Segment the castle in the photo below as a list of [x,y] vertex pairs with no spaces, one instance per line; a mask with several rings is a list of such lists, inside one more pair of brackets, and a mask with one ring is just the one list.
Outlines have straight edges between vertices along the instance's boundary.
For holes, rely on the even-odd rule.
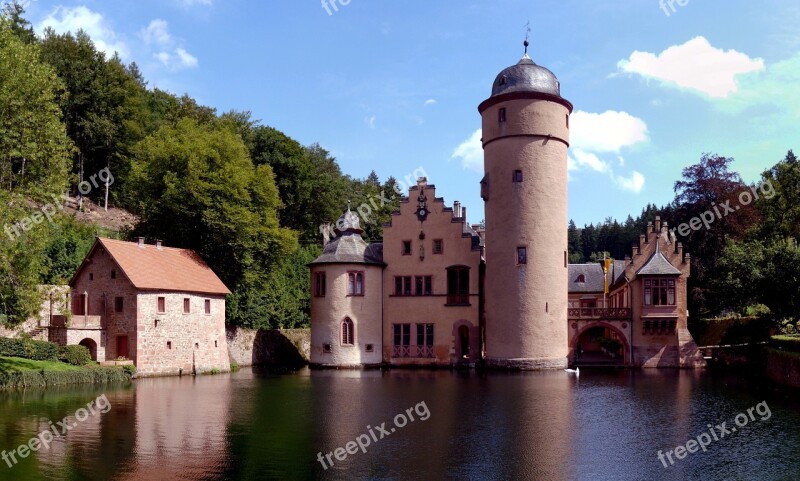
[[383,243],[369,244],[362,239],[359,218],[349,210],[336,223],[337,238],[326,243],[322,255],[311,263],[311,365],[324,367],[405,366],[472,366],[481,361],[489,367],[508,369],[560,369],[572,364],[589,364],[652,367],[703,367],[705,363],[687,328],[687,280],[690,275],[690,256],[669,233],[667,223],[655,218],[626,259],[579,265],[568,265],[567,236],[567,160],[572,104],[560,95],[560,83],[551,71],[534,63],[528,55],[517,63],[501,72],[495,80],[490,97],[478,106],[482,119],[485,175],[479,184],[486,212],[485,228],[467,223],[466,208],[455,202],[451,208],[436,193],[436,188],[421,177],[384,228]]

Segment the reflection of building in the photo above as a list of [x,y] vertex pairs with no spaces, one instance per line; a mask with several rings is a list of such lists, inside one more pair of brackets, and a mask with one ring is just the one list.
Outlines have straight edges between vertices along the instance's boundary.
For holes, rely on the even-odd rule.
[[192,251],[145,244],[143,237],[136,243],[98,238],[71,280],[71,318],[53,315],[49,326],[50,340],[64,344],[80,344],[88,347],[94,360],[102,361],[123,358],[133,360],[140,376],[230,370],[225,331],[225,295],[231,293],[209,267]]
[[567,238],[567,158],[571,104],[560,95],[560,83],[551,71],[534,63],[528,56],[527,52],[519,63],[502,71],[495,80],[490,98],[481,104],[485,175],[480,185],[486,211],[485,233],[466,224],[466,214],[458,202],[447,208],[424,177],[418,181],[384,230],[383,243],[369,245],[361,239],[358,217],[348,211],[337,223],[338,238],[326,245],[323,255],[312,263],[312,364],[328,366],[397,365],[454,365],[484,360],[489,366],[519,369],[563,368],[570,362],[648,366],[696,367],[705,364],[687,329],[687,282],[691,262],[658,218],[641,239],[631,258],[607,264],[568,265]]

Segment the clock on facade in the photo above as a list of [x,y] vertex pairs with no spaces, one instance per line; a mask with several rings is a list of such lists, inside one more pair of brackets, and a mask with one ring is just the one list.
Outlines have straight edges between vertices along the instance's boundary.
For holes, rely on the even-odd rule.
[[425,196],[424,189],[422,189],[418,198],[418,205],[416,213],[418,218],[420,222],[424,222],[426,219],[429,213],[427,206],[427,197]]

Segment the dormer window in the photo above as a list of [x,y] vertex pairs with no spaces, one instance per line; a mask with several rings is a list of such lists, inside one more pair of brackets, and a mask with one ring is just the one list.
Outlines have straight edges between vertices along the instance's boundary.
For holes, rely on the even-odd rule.
[[581,274],[579,275],[578,275],[575,281],[575,283],[584,283],[586,282],[585,277],[585,275]]
[[507,82],[507,77],[506,75],[502,75],[499,82],[499,85],[504,86]]

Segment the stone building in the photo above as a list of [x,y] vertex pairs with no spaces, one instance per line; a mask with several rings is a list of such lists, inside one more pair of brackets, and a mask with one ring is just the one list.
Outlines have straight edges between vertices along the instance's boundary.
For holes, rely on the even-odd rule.
[[650,367],[700,367],[705,364],[687,328],[687,280],[690,274],[690,257],[667,233],[667,225],[657,218],[626,259],[593,264],[569,265],[567,243],[567,157],[572,104],[560,95],[560,82],[551,71],[534,63],[526,52],[521,61],[497,75],[490,97],[478,106],[482,119],[485,175],[480,184],[486,215],[485,229],[467,225],[466,210],[457,203],[448,208],[423,177],[413,186],[384,230],[382,243],[368,244],[362,239],[357,216],[348,211],[338,222],[340,237],[326,245],[323,255],[311,263],[311,299],[312,366],[412,365],[441,366],[471,365],[481,360],[491,367],[518,369],[558,369],[574,363]]
[[230,369],[225,329],[225,296],[231,292],[197,254],[188,250],[164,247],[159,240],[155,245],[146,244],[142,237],[135,243],[102,238],[98,238],[69,283],[71,316],[53,316],[48,327],[50,340],[64,345],[77,344],[87,346],[96,361],[123,359],[133,360],[138,374],[144,376],[199,373],[213,370],[226,371]]

